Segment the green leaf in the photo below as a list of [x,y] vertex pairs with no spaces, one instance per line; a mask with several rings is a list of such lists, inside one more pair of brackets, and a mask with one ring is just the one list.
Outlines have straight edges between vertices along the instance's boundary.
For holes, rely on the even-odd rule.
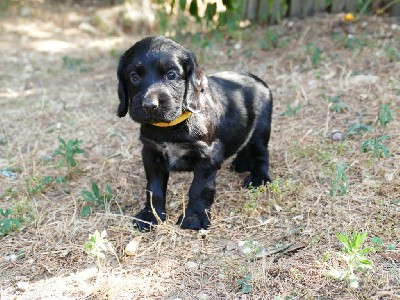
[[362,265],[362,269],[363,268],[373,269],[373,262],[371,260],[364,258],[362,259],[357,260],[360,261],[358,262]]
[[395,246],[392,244],[388,244],[387,247],[388,250],[395,250]]
[[371,242],[380,246],[384,245],[383,244],[382,239],[379,237],[373,237],[371,240]]
[[20,227],[21,225],[20,221],[16,219],[10,219],[10,222],[14,224],[16,227]]
[[233,0],[222,0],[223,5],[228,9],[233,9]]
[[59,142],[64,146],[66,146],[66,143],[64,139],[60,137],[58,137]]
[[198,7],[197,0],[192,0],[189,7],[189,11],[191,15],[195,17],[198,22],[200,19],[198,13]]
[[11,214],[12,214],[12,210],[10,209],[4,209],[6,210],[1,209],[0,212],[1,210],[1,215],[6,218]]
[[330,109],[331,111],[335,111],[339,113],[340,113],[348,108],[347,104],[346,104],[342,102],[338,102],[340,103],[335,103],[332,105],[331,105]]
[[349,136],[361,134],[361,132],[370,132],[374,130],[374,128],[370,126],[366,125],[361,122],[359,122],[355,121],[350,124],[350,128],[346,130],[346,135]]
[[206,9],[205,14],[206,18],[208,21],[212,21],[213,17],[216,15],[217,9],[217,5],[216,3],[210,4],[212,3],[208,3]]
[[238,10],[240,8],[241,4],[241,0],[222,0],[223,5],[228,9],[226,10]]
[[179,0],[179,6],[181,11],[185,11],[186,7],[187,0]]
[[111,187],[110,188],[109,184],[106,184],[106,188],[107,198],[108,199],[112,198],[112,194],[113,195]]
[[60,183],[65,183],[67,180],[65,176],[57,176],[55,181],[57,182],[55,183],[62,184]]
[[86,190],[83,190],[82,193],[83,196],[85,201],[90,202],[96,202],[97,199],[96,198],[93,194],[93,193]]
[[252,288],[251,285],[245,284],[243,284],[241,289],[241,293],[244,294],[248,294],[250,293]]
[[52,183],[54,180],[55,179],[51,176],[45,176],[42,180],[41,184],[44,185],[46,185]]
[[380,107],[380,109],[378,114],[378,118],[381,126],[385,128],[386,128],[386,125],[393,120],[392,113],[390,106],[387,104],[382,104]]
[[92,212],[92,207],[90,206],[86,206],[84,207],[83,208],[81,214],[82,217],[86,217],[90,215]]
[[76,162],[74,158],[72,157],[74,156],[69,155],[67,158],[68,164],[73,167],[77,166],[76,165]]
[[99,189],[99,188],[96,182],[93,181],[92,184],[92,189],[93,193],[96,198],[100,198]]

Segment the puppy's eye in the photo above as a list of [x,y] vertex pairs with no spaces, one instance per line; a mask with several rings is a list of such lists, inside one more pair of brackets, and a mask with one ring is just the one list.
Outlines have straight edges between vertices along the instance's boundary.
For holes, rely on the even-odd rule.
[[169,80],[174,80],[178,78],[178,73],[174,70],[169,70],[166,75],[166,78]]
[[139,83],[140,79],[140,77],[136,72],[132,72],[130,75],[130,78],[131,82],[135,84],[135,83]]

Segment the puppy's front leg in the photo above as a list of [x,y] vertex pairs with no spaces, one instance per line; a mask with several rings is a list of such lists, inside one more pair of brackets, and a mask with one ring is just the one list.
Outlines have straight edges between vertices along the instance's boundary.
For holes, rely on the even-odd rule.
[[165,159],[162,154],[144,145],[142,152],[142,157],[146,174],[147,181],[146,192],[146,204],[144,209],[136,215],[136,220],[134,222],[141,231],[151,229],[151,226],[159,223],[159,221],[165,221],[166,217],[165,202],[166,204],[166,192],[169,175],[169,173],[166,167]]
[[194,230],[207,229],[210,224],[210,220],[209,211],[213,202],[215,194],[215,182],[217,169],[212,167],[207,161],[206,163],[198,163],[194,170],[194,177],[189,192],[189,202],[184,214],[181,215],[177,223],[181,228]]

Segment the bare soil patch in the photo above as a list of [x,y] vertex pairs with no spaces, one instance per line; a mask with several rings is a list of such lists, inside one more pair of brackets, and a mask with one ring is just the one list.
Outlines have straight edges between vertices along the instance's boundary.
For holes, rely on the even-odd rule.
[[[209,43],[198,42],[191,36],[179,38],[180,42],[197,53],[199,61],[208,74],[222,70],[250,71],[263,79],[271,86],[274,97],[273,131],[270,148],[271,173],[276,185],[256,194],[240,187],[246,175],[229,171],[229,161],[219,170],[217,196],[212,212],[212,227],[206,232],[183,231],[175,225],[191,181],[191,174],[172,174],[169,185],[167,210],[170,215],[168,221],[151,233],[138,233],[131,225],[131,216],[140,210],[144,198],[145,178],[140,155],[141,146],[138,140],[139,126],[128,119],[117,119],[116,67],[119,54],[143,36],[89,30],[80,24],[93,14],[93,9],[76,9],[41,6],[26,17],[12,10],[0,20],[1,39],[0,44],[0,169],[9,171],[0,173],[0,208],[11,208],[25,219],[19,229],[0,238],[0,299],[274,299],[399,299],[400,295],[400,149],[400,25],[399,18],[369,16],[355,23],[343,23],[338,15],[322,15],[304,20],[286,21],[280,26],[253,26],[236,33],[233,38],[226,33],[223,40],[212,34],[199,35]],[[360,287],[352,290],[346,282],[329,279],[325,275],[329,269],[344,267],[335,253],[341,249],[335,234],[354,230],[368,232],[367,246],[372,246],[371,237],[379,237],[383,242],[381,249],[367,256],[374,262],[373,270],[360,275]],[[63,184],[54,182],[32,191],[45,176],[66,176],[66,168],[57,167],[59,158],[52,155],[59,145],[58,138],[83,140],[84,155],[77,155],[78,166]],[[110,254],[98,266],[83,250],[83,246],[94,230],[105,230],[120,259],[120,264]],[[80,216],[84,203],[82,190],[89,190],[94,180],[103,191],[108,183],[114,194],[113,201],[105,207],[95,207],[88,217]],[[390,152],[390,157],[372,160],[372,154],[360,152],[360,143],[375,136],[391,135],[384,143]],[[343,196],[329,197],[331,182],[338,163],[348,163],[348,192]],[[377,125],[377,115],[381,104],[390,104],[394,119],[385,129]],[[344,135],[353,122],[360,121],[377,129],[352,136]],[[136,254],[131,257],[124,254],[124,247],[136,236],[142,236]],[[348,107],[341,113],[330,110],[332,103],[326,100],[336,96]],[[334,130],[343,133],[344,139],[333,142],[331,134]],[[251,289],[245,295],[238,281],[243,279]],[[241,242],[255,247],[248,253],[242,252]],[[286,251],[271,251],[279,245],[293,245]],[[277,41],[272,44],[267,32],[276,36]]]

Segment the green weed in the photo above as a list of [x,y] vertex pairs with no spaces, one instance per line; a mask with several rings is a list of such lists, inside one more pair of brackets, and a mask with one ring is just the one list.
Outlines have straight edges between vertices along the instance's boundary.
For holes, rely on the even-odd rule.
[[[384,145],[383,141],[389,139],[391,136],[387,135],[378,136],[378,131],[375,127],[374,137],[366,140],[361,143],[361,151],[364,153],[371,152],[373,153],[370,162],[372,161],[373,168],[373,172],[375,172],[375,164],[376,158],[385,158],[389,157],[389,149]],[[379,108],[377,121],[376,123],[385,129],[388,123],[390,123],[393,119],[393,114],[389,104],[382,104]]]
[[295,107],[292,107],[291,104],[288,104],[287,107],[286,112],[285,110],[282,114],[281,112],[281,116],[284,116],[291,117],[296,115],[298,111],[299,111],[305,106],[303,105],[299,105]]
[[251,284],[250,286],[250,282],[252,279],[252,275],[250,274],[248,274],[244,276],[244,277],[237,280],[237,285],[239,286],[241,294],[248,294],[251,292],[252,288]]
[[106,187],[105,192],[104,194],[100,194],[99,188],[96,182],[92,181],[91,191],[83,190],[82,192],[83,198],[84,196],[85,205],[82,210],[81,215],[84,217],[86,217],[92,213],[92,211],[93,207],[98,206],[104,206],[107,202],[111,200],[113,196],[112,191],[109,185],[107,183]]
[[284,40],[280,39],[278,34],[275,32],[271,30],[267,30],[264,34],[264,39],[259,40],[259,45],[262,50],[269,51],[277,48],[281,48],[285,47],[288,43],[288,40]]
[[292,180],[293,179],[280,180],[282,179],[277,179],[272,182],[273,183],[268,183],[269,199],[269,203],[277,208],[278,203],[280,203],[283,199],[291,197],[296,197],[300,192],[303,186],[302,186],[301,182]]
[[347,193],[348,189],[347,173],[348,167],[347,165],[343,163],[339,163],[337,166],[336,171],[334,175],[335,175],[331,180],[331,185],[329,193],[330,197],[334,198],[338,195],[343,196]]
[[385,158],[389,157],[389,151],[387,147],[383,144],[383,141],[390,138],[390,136],[388,135],[383,135],[385,136],[371,138],[364,141],[361,145],[361,151],[365,153],[368,152],[372,151],[373,153],[373,157]]
[[102,265],[101,260],[105,260],[107,253],[111,253],[119,262],[118,256],[112,244],[105,238],[107,235],[106,231],[102,231],[101,234],[97,229],[93,234],[89,234],[89,240],[84,244],[83,248],[84,252],[90,256],[95,259],[97,267],[100,269]]
[[47,187],[54,183],[61,184],[65,183],[68,180],[63,176],[55,176],[57,177],[50,176],[46,176],[42,178],[35,176],[31,178],[30,178],[26,181],[28,194],[31,195],[39,193],[42,193],[45,189]]
[[13,231],[18,229],[23,221],[23,220],[20,216],[19,218],[15,216],[14,212],[12,209],[6,208],[8,209],[0,209],[0,236],[4,236]]
[[363,41],[353,36],[349,35],[350,36],[346,36],[345,45],[345,47],[353,51],[354,52],[360,48],[364,47],[368,44],[367,43],[366,41]]
[[366,271],[364,270],[373,269],[373,262],[365,257],[370,252],[374,251],[374,248],[370,247],[362,248],[362,245],[366,239],[367,233],[363,232],[359,233],[360,232],[353,231],[352,235],[346,234],[337,234],[337,238],[338,238],[342,246],[342,251],[337,253],[337,255],[344,263],[344,269],[340,269],[338,270],[334,269],[327,272],[326,275],[335,279],[339,280],[343,280],[347,282],[353,288],[359,288],[359,279],[355,273]]
[[383,128],[386,128],[387,124],[393,121],[393,114],[389,104],[382,104],[379,109],[378,115],[378,119],[380,124]]
[[117,59],[119,59],[123,53],[123,51],[118,49],[113,48],[113,49],[110,50],[110,54],[112,58]]
[[360,121],[355,121],[351,123],[349,128],[346,131],[346,136],[348,136],[348,137],[361,134],[363,132],[370,132],[374,130],[375,129],[371,126],[367,125],[362,122],[362,120],[358,120]]
[[322,53],[322,49],[314,44],[315,43],[308,43],[306,47],[307,52],[310,57],[313,67],[316,67],[321,59],[322,59],[321,55]]
[[67,55],[65,57],[64,55],[62,59],[63,61],[63,67],[70,71],[75,70],[77,67],[79,71],[79,72],[84,73],[82,72],[87,72],[88,70],[87,66],[84,65],[85,63],[83,59],[75,58],[74,58]]
[[62,167],[67,166],[68,171],[68,175],[70,175],[73,168],[77,166],[77,162],[75,157],[77,154],[81,154],[85,152],[84,151],[81,147],[82,141],[77,139],[74,140],[70,139],[67,141],[60,137],[58,137],[59,145],[58,149],[54,151],[53,155],[56,156],[61,156],[61,158],[58,164],[58,167]]
[[342,103],[340,96],[326,97],[325,95],[325,99],[330,103],[330,109],[331,111],[335,111],[339,113],[341,113],[349,108],[348,107],[343,101]]
[[247,213],[251,213],[257,210],[261,198],[265,197],[267,191],[266,186],[262,185],[258,187],[253,187],[251,184],[248,189],[249,196],[249,200],[245,202],[244,207],[243,207],[245,212]]
[[400,51],[392,47],[386,45],[384,48],[384,51],[386,55],[389,59],[390,62],[399,62],[400,60]]

